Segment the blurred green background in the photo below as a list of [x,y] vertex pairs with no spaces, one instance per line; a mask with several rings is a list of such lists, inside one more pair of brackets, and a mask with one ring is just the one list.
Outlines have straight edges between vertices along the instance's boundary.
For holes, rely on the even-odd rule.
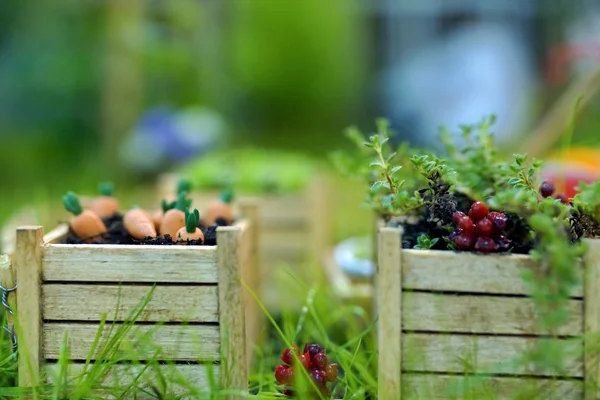
[[[348,145],[341,132],[352,123],[370,130],[376,117],[385,116],[376,89],[377,76],[390,52],[390,23],[386,21],[385,2],[341,1],[292,1],[258,0],[249,1],[147,0],[60,0],[29,2],[1,0],[0,9],[0,224],[22,204],[47,202],[59,205],[59,196],[69,189],[92,192],[99,180],[114,180],[122,191],[135,193],[138,188],[151,188],[159,171],[136,170],[118,154],[137,122],[149,110],[163,105],[175,109],[199,106],[216,111],[226,123],[224,146],[293,150],[322,157],[334,149]],[[547,17],[533,18],[537,53],[534,64],[538,82],[543,81],[544,55],[549,46],[564,39],[552,28],[560,17],[550,13]],[[536,85],[534,96],[534,122],[564,90],[566,84],[555,86]],[[589,109],[579,123],[576,138],[584,143],[597,143],[598,104]],[[354,210],[363,193],[344,182],[350,194],[342,208]]]

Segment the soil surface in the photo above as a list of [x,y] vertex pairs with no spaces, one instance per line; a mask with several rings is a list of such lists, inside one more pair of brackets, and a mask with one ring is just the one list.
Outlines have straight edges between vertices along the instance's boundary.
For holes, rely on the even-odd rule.
[[[90,243],[85,242],[74,234],[70,229],[64,243],[69,244],[108,244],[147,245],[178,245],[171,240],[170,235],[160,236],[156,238],[148,238],[142,241],[132,238],[124,227],[122,214],[117,213],[103,219],[107,229],[107,233]],[[216,223],[210,226],[205,226],[200,223],[198,226],[204,234],[204,241],[200,240],[187,240],[185,245],[200,245],[213,246],[217,244],[217,228],[220,226],[228,226],[227,222],[223,219],[219,218]]]

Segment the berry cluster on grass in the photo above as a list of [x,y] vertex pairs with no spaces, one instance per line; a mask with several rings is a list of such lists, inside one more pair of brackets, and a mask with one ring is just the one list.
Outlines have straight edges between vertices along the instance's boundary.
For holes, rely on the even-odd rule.
[[457,227],[448,237],[456,246],[459,250],[473,250],[488,253],[498,251],[505,251],[510,247],[511,240],[501,233],[506,228],[508,217],[503,213],[492,211],[491,213],[488,208],[484,203],[477,201],[470,208],[467,215],[459,210],[453,214],[453,221]]
[[298,367],[303,368],[308,372],[315,385],[323,395],[328,396],[332,394],[327,385],[328,382],[335,382],[338,374],[337,364],[330,363],[323,348],[317,344],[305,344],[302,354],[296,343],[290,348],[285,349],[281,356],[281,360],[286,364],[277,366],[275,372],[275,376],[277,383],[284,386],[282,393],[288,396],[295,396],[294,385],[296,376],[303,372],[297,370]]

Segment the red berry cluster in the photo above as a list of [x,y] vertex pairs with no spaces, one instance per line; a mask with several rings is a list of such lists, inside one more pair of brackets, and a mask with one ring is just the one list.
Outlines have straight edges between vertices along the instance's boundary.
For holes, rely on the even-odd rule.
[[561,201],[562,203],[566,204],[570,204],[570,202],[566,195],[562,193],[555,194],[555,186],[550,182],[546,181],[540,185],[540,190],[539,188],[540,193],[543,198],[551,197],[554,193],[554,198]]
[[329,396],[331,394],[326,382],[335,382],[338,374],[337,364],[330,364],[325,354],[325,350],[318,344],[305,344],[302,354],[295,343],[291,348],[287,348],[282,354],[281,359],[286,365],[277,365],[275,372],[275,377],[278,384],[287,386],[281,392],[288,396],[294,396],[294,392],[291,386],[294,382],[296,361],[293,355],[295,353],[299,359],[300,365],[308,371],[311,378],[323,395]]
[[501,250],[507,250],[511,241],[500,233],[506,228],[508,218],[505,214],[498,212],[490,212],[487,206],[483,203],[479,201],[472,205],[467,216],[465,213],[458,211],[453,214],[453,221],[458,228],[450,234],[449,239],[453,241],[458,249],[463,250],[474,250],[488,253]]

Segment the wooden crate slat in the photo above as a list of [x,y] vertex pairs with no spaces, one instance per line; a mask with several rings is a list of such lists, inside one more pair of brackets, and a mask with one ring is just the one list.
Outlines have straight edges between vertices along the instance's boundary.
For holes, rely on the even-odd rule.
[[[105,374],[98,379],[93,379],[99,386],[120,388],[127,387],[133,383],[139,388],[147,388],[151,385],[158,385],[160,375],[167,377],[169,386],[166,393],[173,395],[180,395],[186,393],[189,387],[193,387],[203,391],[209,390],[211,383],[208,368],[212,370],[214,382],[218,385],[219,379],[219,364],[195,364],[159,365],[152,365],[148,366],[140,365],[128,365],[116,364],[107,369]],[[56,382],[55,377],[59,376],[60,366],[55,363],[48,363],[43,367],[47,383],[52,384]],[[77,378],[84,372],[84,363],[70,363],[67,368],[69,378]],[[93,365],[89,365],[87,369],[88,374]],[[122,394],[122,388],[121,393],[117,390],[115,394]]]
[[[403,335],[402,340],[403,355],[402,364],[403,370],[411,372],[463,373],[467,371],[474,370],[481,374],[489,373],[514,375],[551,376],[557,375],[552,371],[535,371],[515,361],[521,357],[529,350],[533,349],[535,344],[540,339],[528,337],[513,337],[440,334],[418,334],[408,333]],[[581,340],[570,340],[554,339],[555,344],[564,346],[569,355],[568,369],[563,376],[568,377],[583,377],[582,359],[583,347]]]
[[[417,292],[404,292],[402,301],[403,309],[403,329],[415,331],[450,332],[461,333],[540,335],[546,333],[540,329],[539,320],[536,316],[536,307],[534,301],[528,298],[491,296],[461,295],[462,296]],[[557,333],[562,336],[575,336],[583,333],[583,300],[572,300],[568,303],[570,320]]]
[[[101,321],[103,312],[107,314],[106,318],[110,321],[122,321],[130,316],[152,289],[151,285],[136,286],[124,285],[49,284],[44,284],[42,288],[43,320]],[[146,306],[139,317],[138,321],[173,322],[181,321],[192,322],[218,322],[218,299],[217,286],[159,286],[155,287],[151,300]],[[115,312],[119,306],[116,318]]]
[[[142,325],[133,326],[124,343],[137,343],[135,338],[137,334],[150,334],[152,344],[161,348],[159,359],[174,361],[212,361],[219,360],[220,335],[219,326],[213,325],[164,325],[160,326]],[[58,359],[64,334],[68,331],[68,342],[71,360],[84,360],[88,357],[100,325],[96,323],[43,323],[43,354],[45,359]],[[153,358],[156,349],[152,348],[147,353],[135,352],[141,361]],[[110,328],[110,323],[104,327],[99,346],[107,339]],[[97,357],[101,349],[97,349],[93,359]],[[119,324],[115,324],[113,335],[118,328]]]
[[187,283],[217,283],[218,270],[217,265],[217,255],[215,246],[160,246],[142,245],[138,246],[124,245],[73,245],[55,244],[44,247],[44,261],[43,280],[49,281],[124,282],[164,282]]
[[[460,253],[449,251],[427,251],[410,249],[402,251],[403,263],[403,289],[459,292],[501,294],[526,295],[530,292],[522,276],[523,268],[535,268],[535,264],[528,255],[489,255],[483,256],[464,252]],[[583,288],[580,284],[572,294],[573,297],[583,297]]]
[[[412,374],[403,374],[402,382],[404,389],[402,400],[453,400],[465,398],[472,399],[485,399],[492,398],[496,400],[534,399],[579,400],[583,399],[583,382],[579,380],[557,380],[545,378],[487,377],[470,377],[446,375]],[[490,393],[495,394],[490,398]]]

